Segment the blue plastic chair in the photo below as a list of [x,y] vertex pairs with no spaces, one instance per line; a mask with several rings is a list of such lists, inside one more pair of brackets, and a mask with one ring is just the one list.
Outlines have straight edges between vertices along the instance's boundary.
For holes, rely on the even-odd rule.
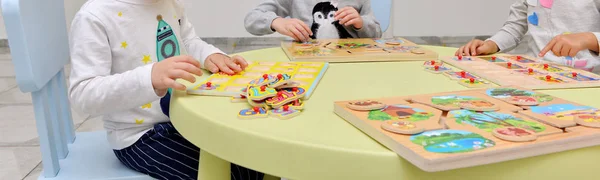
[[64,10],[64,0],[2,0],[2,9],[18,84],[22,92],[32,92],[37,130],[39,137],[43,166],[44,170],[38,179],[74,179],[78,180],[91,179],[151,179],[149,176],[130,170],[119,162],[113,153],[106,138],[106,132],[75,133],[67,94],[64,67],[69,61],[69,49]]
[[371,0],[371,4],[374,15],[380,24],[382,31],[382,32],[386,32],[388,29],[391,23],[391,12],[393,7],[392,0]]

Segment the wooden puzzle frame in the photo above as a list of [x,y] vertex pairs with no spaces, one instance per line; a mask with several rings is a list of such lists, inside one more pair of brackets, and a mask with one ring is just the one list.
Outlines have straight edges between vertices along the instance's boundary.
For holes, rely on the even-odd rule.
[[[537,90],[548,89],[562,89],[579,88],[600,87],[600,76],[590,72],[576,69],[547,62],[526,56],[516,55],[501,55],[497,56],[469,57],[456,58],[458,57],[443,57],[442,61],[453,66],[492,82],[501,86],[520,86],[525,88]],[[511,63],[511,70],[508,69],[508,63]],[[577,73],[576,78],[572,74],[573,72]],[[546,79],[548,75],[552,78],[550,80]],[[529,69],[533,69],[532,73],[529,72]],[[543,68],[547,65],[548,69]],[[587,78],[587,81],[582,80]]]
[[[441,120],[431,119],[426,120],[439,122],[446,129],[431,131],[430,125],[426,125],[422,122],[413,122],[419,126],[425,128],[425,132],[414,135],[404,135],[384,130],[379,126],[388,121],[398,121],[398,119],[390,119],[380,118],[377,114],[370,111],[357,111],[346,108],[346,103],[358,100],[334,102],[334,112],[341,117],[382,144],[423,170],[430,172],[434,172],[476,166],[524,158],[581,148],[600,145],[600,128],[593,128],[581,126],[559,127],[553,126],[547,119],[551,116],[546,117],[540,116],[532,117],[529,109],[521,108],[517,111],[513,111],[515,106],[487,95],[486,89],[473,90],[401,97],[374,99],[368,100],[381,102],[387,105],[399,105],[422,108],[426,103],[418,103],[413,100],[434,97],[452,95],[473,96],[487,100],[491,102],[500,104],[501,109],[488,114],[472,111],[468,112],[479,115],[484,114],[491,117],[495,114],[510,115],[509,117],[504,117],[503,122],[517,119],[521,125],[513,124],[508,127],[521,127],[522,124],[533,123],[533,125],[529,124],[524,127],[545,127],[537,134],[538,138],[534,141],[524,142],[515,142],[501,139],[486,130],[482,129],[487,126],[478,126],[466,124],[460,124],[455,120],[460,117],[454,114],[462,111],[444,111]],[[432,147],[446,145],[451,146],[456,140],[438,142],[437,137],[446,138],[456,134],[464,135],[463,140],[467,137],[473,137],[479,141],[478,150],[474,144],[471,151],[448,153],[443,153],[431,151]],[[575,106],[582,106],[576,103],[556,98],[547,103],[550,106],[554,104],[568,103]],[[532,90],[512,86],[499,88],[512,88],[530,91]],[[595,114],[600,114],[597,109],[593,107]],[[568,111],[574,115],[580,111]],[[462,118],[471,116],[459,116]],[[420,137],[426,137],[421,141]],[[502,117],[498,115],[493,117]]]
[[320,62],[361,62],[384,61],[416,61],[435,60],[438,56],[436,52],[421,47],[414,43],[402,38],[395,38],[391,39],[322,39],[314,40],[310,42],[302,43],[290,41],[283,41],[281,44],[283,50],[291,61]]
[[[304,88],[307,92],[303,99],[308,99],[313,93],[329,66],[328,62],[253,62],[242,72],[234,75],[230,75],[219,73],[210,75],[208,78],[196,84],[191,88],[187,90],[188,94],[215,96],[221,96],[234,97],[242,95],[242,89],[247,87],[250,81],[261,78],[262,75],[267,74],[275,77],[279,74],[286,74],[290,75],[293,82],[298,83],[298,87]],[[211,88],[206,88],[207,82],[211,82]]]

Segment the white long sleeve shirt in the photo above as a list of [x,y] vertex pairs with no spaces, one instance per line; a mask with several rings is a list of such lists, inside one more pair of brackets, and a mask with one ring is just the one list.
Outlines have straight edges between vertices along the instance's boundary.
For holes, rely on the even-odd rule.
[[108,139],[113,149],[123,149],[133,144],[155,124],[169,121],[168,117],[163,114],[159,103],[160,97],[156,94],[151,81],[151,74],[154,63],[176,54],[192,56],[203,64],[205,59],[213,53],[223,53],[213,46],[202,41],[195,33],[194,27],[189,23],[184,13],[184,8],[179,0],[88,0],[76,15],[72,23],[70,38],[72,68],[69,91],[72,105],[78,110],[93,115],[103,115],[104,126],[108,134]]
[[[517,0],[510,8],[510,13],[508,19],[501,30],[489,39],[496,43],[503,53],[517,46],[528,31],[531,34],[533,41],[529,42],[528,56],[537,57],[541,50],[556,36],[567,33],[591,32],[595,34],[596,38],[600,40],[600,0],[558,0],[550,1],[528,0]],[[583,50],[578,53],[576,57],[557,57],[552,52],[548,52],[543,59],[550,61],[584,70],[592,71],[596,73],[600,72],[600,59],[597,52],[592,52],[589,50]]]

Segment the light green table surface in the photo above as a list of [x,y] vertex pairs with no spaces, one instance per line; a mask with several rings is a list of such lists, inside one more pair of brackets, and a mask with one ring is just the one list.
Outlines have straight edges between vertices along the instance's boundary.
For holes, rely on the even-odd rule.
[[[240,109],[249,107],[244,103],[231,103],[229,98],[187,95],[183,92],[176,92],[172,100],[171,111],[171,120],[183,136],[202,149],[199,178],[204,179],[229,179],[229,167],[227,161],[276,176],[299,180],[421,180],[455,180],[542,179],[546,180],[585,179],[600,179],[598,167],[600,167],[600,146],[511,161],[469,168],[432,173],[422,171],[383,146],[333,113],[333,101],[402,96],[462,90],[466,88],[442,75],[433,74],[423,70],[421,62],[385,62],[383,63],[347,63],[331,64],[313,95],[306,103],[304,112],[298,117],[288,120],[279,120],[274,118],[243,120],[236,117]],[[600,89],[578,89],[576,90],[556,90],[542,91],[545,93],[595,107],[600,107]],[[280,47],[247,52],[239,54],[251,61],[289,61]],[[454,55],[455,48],[434,47],[426,46],[444,56]]]

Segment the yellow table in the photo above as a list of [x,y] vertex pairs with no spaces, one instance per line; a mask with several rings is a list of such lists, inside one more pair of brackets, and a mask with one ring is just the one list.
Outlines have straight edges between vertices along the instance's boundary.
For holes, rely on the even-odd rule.
[[[187,95],[183,92],[176,92],[172,100],[171,115],[173,123],[183,136],[202,149],[199,177],[212,180],[229,178],[229,165],[227,161],[277,176],[300,180],[340,179],[349,180],[459,180],[536,179],[552,180],[577,179],[600,179],[596,172],[600,163],[600,146],[469,168],[432,173],[422,171],[372,139],[333,113],[333,101],[413,95],[467,89],[443,76],[423,71],[422,62],[385,62],[383,63],[352,63],[332,64],[314,93],[306,105],[303,114],[290,120],[280,120],[272,118],[251,120],[239,120],[237,114],[246,104],[231,103],[228,98]],[[600,107],[600,89],[579,89],[542,91],[545,93],[595,107]],[[250,60],[273,61],[284,61],[288,59],[280,48],[273,48],[247,52],[239,54]],[[455,48],[428,47],[443,56],[454,55]]]

